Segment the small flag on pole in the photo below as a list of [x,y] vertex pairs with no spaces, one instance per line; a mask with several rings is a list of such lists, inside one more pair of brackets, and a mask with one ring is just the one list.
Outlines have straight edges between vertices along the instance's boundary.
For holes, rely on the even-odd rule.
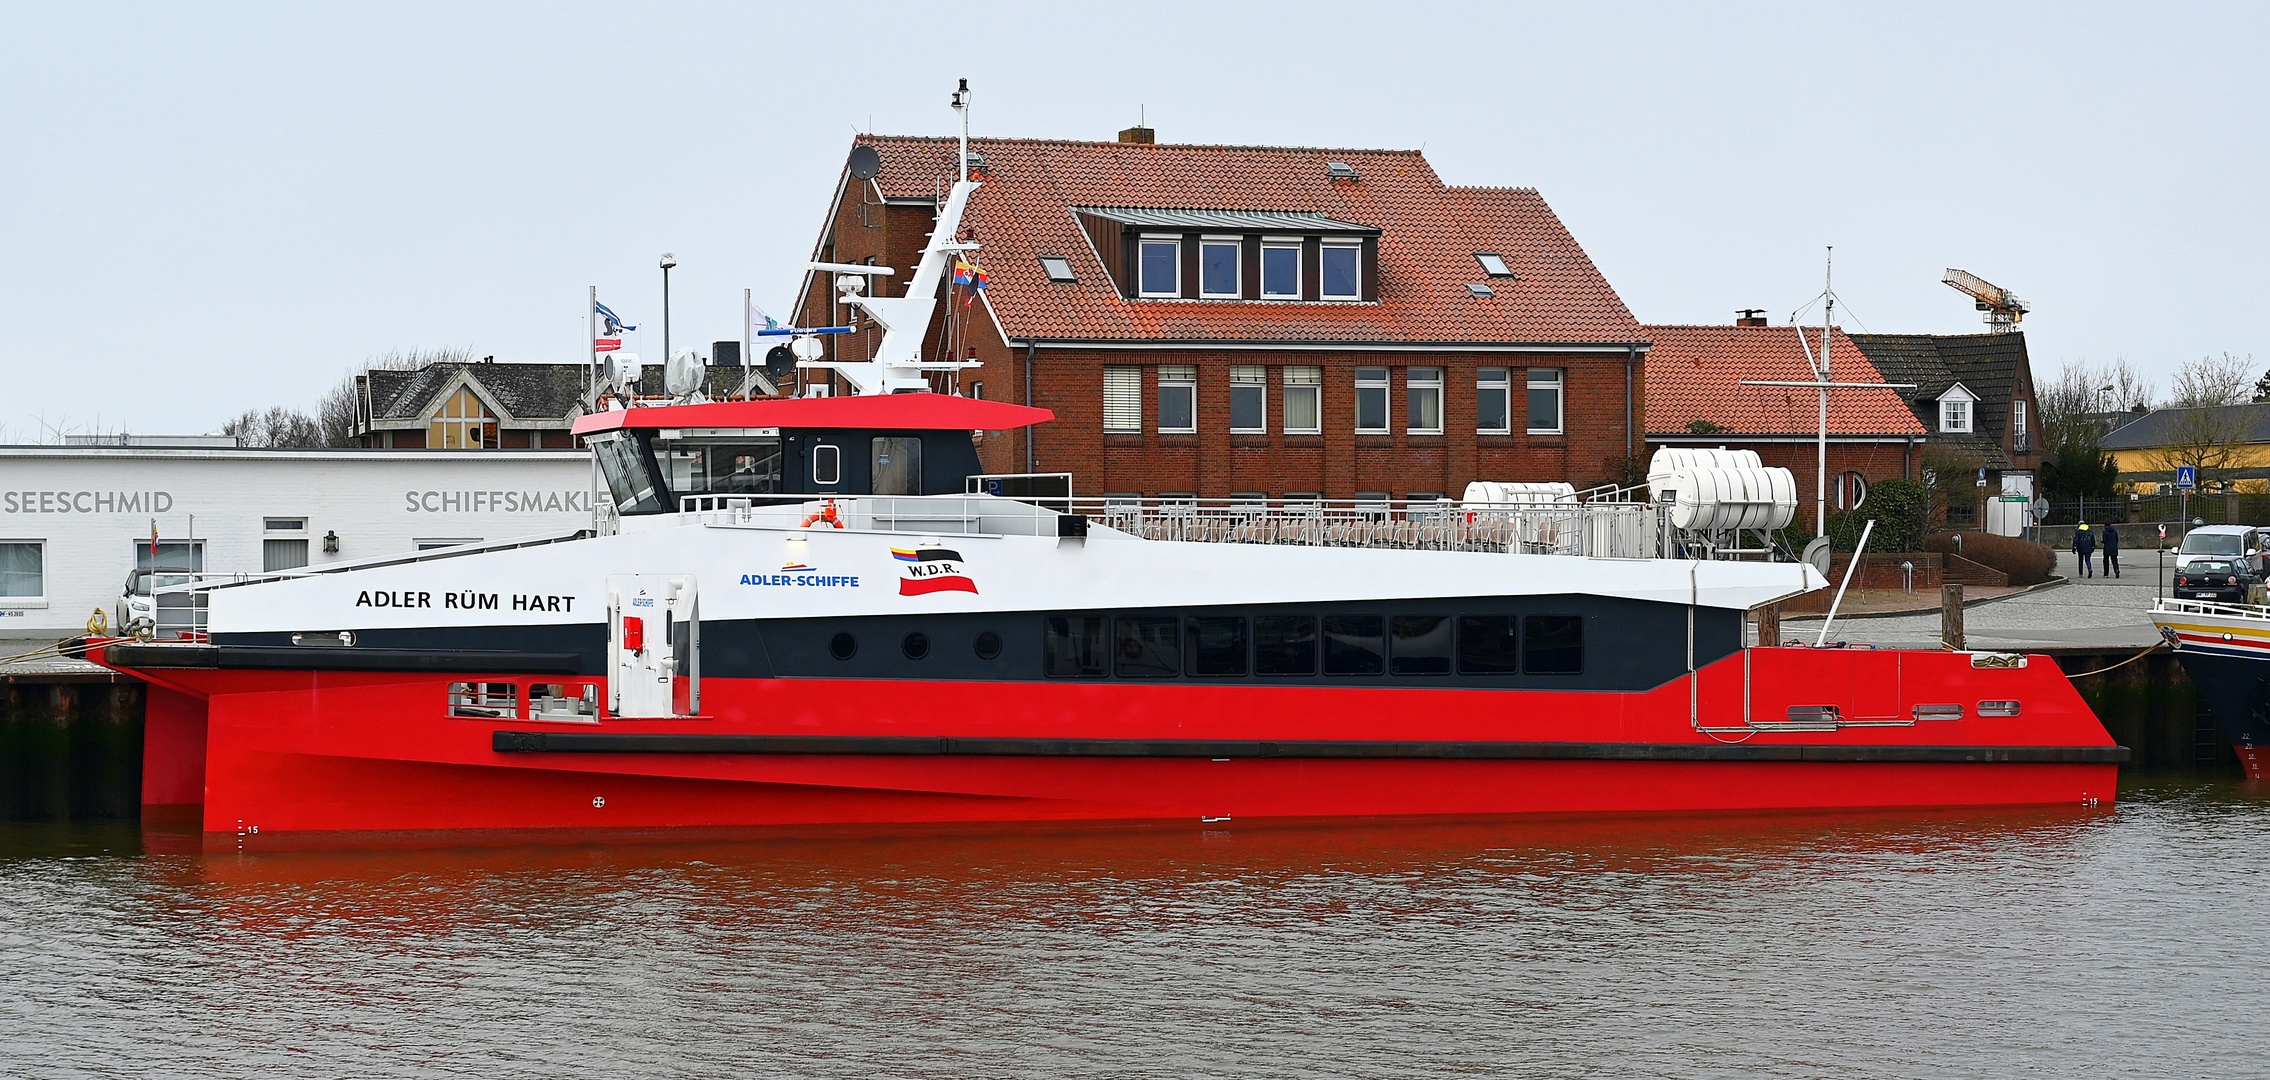
[[752,302],[750,306],[750,330],[754,336],[765,336],[766,331],[779,331],[782,327],[776,320],[764,312],[762,308]]
[[159,529],[154,517],[151,521],[150,556],[151,565],[154,569],[158,564],[159,547]]
[[636,331],[637,327],[624,324],[605,304],[594,302],[595,311],[603,320],[606,334],[617,335],[626,330]]
[[966,286],[972,284],[976,270],[971,264],[961,258],[957,257],[953,266],[952,277],[952,284]]

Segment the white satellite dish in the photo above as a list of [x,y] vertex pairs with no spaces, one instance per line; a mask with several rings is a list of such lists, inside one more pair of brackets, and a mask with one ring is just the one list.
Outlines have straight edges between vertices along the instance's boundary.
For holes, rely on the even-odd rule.
[[674,351],[665,364],[664,377],[664,391],[674,397],[684,397],[702,389],[706,364],[694,349],[685,348]]
[[824,346],[816,335],[802,335],[794,338],[790,347],[795,356],[802,361],[816,361],[824,354]]
[[1833,554],[1830,539],[1826,536],[1813,538],[1805,547],[1800,557],[1802,561],[1813,566],[1824,578],[1828,578],[1833,562]]
[[630,394],[635,393],[641,374],[642,366],[639,356],[635,353],[616,351],[607,354],[603,376],[606,389],[619,393]]

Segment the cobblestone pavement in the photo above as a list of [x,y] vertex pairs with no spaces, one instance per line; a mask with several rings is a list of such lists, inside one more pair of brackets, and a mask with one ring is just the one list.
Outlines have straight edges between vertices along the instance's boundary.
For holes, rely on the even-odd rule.
[[[2122,578],[2081,578],[2072,552],[2060,552],[2058,571],[2069,583],[1965,609],[1966,644],[1973,649],[2019,651],[2052,647],[2091,648],[2143,648],[2159,640],[2148,614],[2156,594],[2150,549],[2125,555]],[[1941,619],[1936,611],[1928,614],[1837,620],[1830,633],[1833,639],[1897,648],[1938,648]],[[1784,618],[1784,636],[1811,639],[1821,626],[1819,617]]]

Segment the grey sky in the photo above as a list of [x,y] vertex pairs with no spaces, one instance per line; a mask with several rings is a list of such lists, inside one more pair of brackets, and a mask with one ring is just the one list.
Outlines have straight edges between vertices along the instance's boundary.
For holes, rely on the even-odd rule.
[[[1539,187],[1642,321],[1729,322],[1736,307],[1765,306],[1779,323],[1820,290],[1822,245],[1834,243],[1847,327],[1882,332],[1973,332],[1978,315],[1937,277],[1957,265],[2017,291],[2036,307],[2026,324],[2037,366],[2126,355],[2160,379],[2182,358],[2229,349],[2268,367],[2270,88],[2262,58],[2270,7],[1837,6],[1150,5],[1097,8],[993,2],[894,13],[885,8],[743,5],[13,6],[0,53],[0,307],[7,324],[0,439],[37,439],[43,424],[159,432],[209,431],[249,404],[306,406],[365,356],[392,348],[462,344],[506,362],[580,358],[586,286],[650,332],[660,327],[658,253],[674,251],[674,339],[732,338],[742,289],[784,309],[853,133],[947,134],[954,78],[972,79],[978,135],[1107,139],[1145,108],[1162,141],[1423,149],[1449,183]],[[658,360],[659,333],[633,345]]]

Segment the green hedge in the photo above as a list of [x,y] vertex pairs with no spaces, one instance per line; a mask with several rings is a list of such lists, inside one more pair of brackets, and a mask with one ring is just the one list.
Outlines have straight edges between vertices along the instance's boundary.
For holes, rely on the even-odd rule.
[[1872,519],[1877,523],[1869,539],[1869,550],[1876,552],[1911,552],[1921,550],[1928,527],[1930,502],[1928,490],[1918,482],[1901,479],[1887,479],[1871,485],[1860,509],[1832,513],[1827,520],[1833,550],[1850,553],[1856,548],[1866,522]]

